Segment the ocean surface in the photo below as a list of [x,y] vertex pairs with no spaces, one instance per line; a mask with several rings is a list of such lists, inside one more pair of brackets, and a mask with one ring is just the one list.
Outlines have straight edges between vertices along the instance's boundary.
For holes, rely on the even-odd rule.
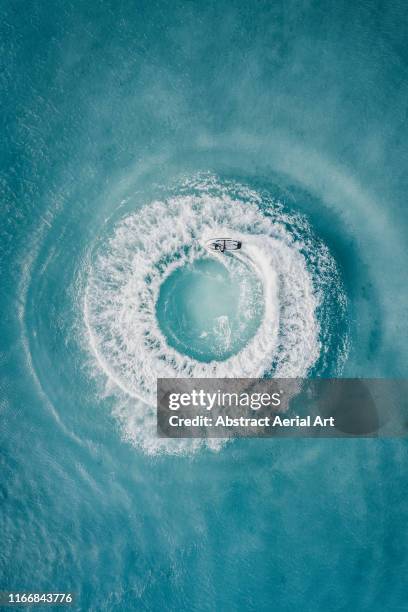
[[[2,132],[0,192],[0,590],[76,592],[75,611],[225,611],[276,610],[400,612],[408,609],[408,448],[406,440],[350,439],[204,441],[158,439],[155,434],[155,388],[157,376],[407,377],[408,373],[408,171],[408,8],[403,1],[170,2],[95,1],[2,2],[0,95]],[[204,246],[209,239],[226,235],[242,240],[243,250],[235,255],[210,254]]]

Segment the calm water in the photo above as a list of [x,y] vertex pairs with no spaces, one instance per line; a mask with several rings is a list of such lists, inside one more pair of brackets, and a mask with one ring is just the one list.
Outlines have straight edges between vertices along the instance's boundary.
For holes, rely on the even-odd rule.
[[[408,452],[405,440],[247,440],[214,447],[155,439],[153,397],[156,375],[353,376],[407,377],[407,190],[408,10],[403,2],[298,2],[265,3],[96,2],[2,3],[2,104],[0,409],[1,413],[0,552],[1,590],[75,591],[78,610],[309,610],[398,611],[407,609]],[[242,238],[245,248],[239,258],[216,259],[204,250],[205,240],[228,232]]]

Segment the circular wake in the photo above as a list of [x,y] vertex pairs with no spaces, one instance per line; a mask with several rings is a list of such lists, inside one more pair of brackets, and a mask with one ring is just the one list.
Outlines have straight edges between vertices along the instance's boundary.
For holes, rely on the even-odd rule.
[[[157,377],[305,377],[313,371],[318,374],[326,368],[328,352],[334,341],[333,310],[344,311],[345,299],[335,263],[326,246],[316,238],[304,217],[284,210],[282,204],[269,196],[230,182],[221,182],[208,175],[184,182],[164,197],[128,214],[111,227],[110,234],[97,241],[89,269],[84,302],[84,316],[90,345],[97,362],[109,379],[127,394],[153,404]],[[192,266],[209,257],[216,257],[234,281],[239,283],[239,268],[250,269],[261,289],[260,293],[245,292],[245,281],[240,290],[243,297],[240,309],[250,317],[256,309],[262,314],[259,324],[241,348],[224,359],[222,354],[215,351],[213,360],[201,360],[169,342],[158,320],[157,306],[162,286],[172,274],[186,266]],[[208,255],[204,245],[211,237],[225,235],[242,241],[242,250],[230,255]],[[228,319],[221,321],[220,336],[227,342],[231,329]]]

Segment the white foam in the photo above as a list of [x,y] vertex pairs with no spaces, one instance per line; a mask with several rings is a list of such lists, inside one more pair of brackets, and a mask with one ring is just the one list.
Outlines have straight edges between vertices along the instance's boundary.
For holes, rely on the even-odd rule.
[[[98,366],[113,385],[121,389],[123,397],[138,398],[150,406],[155,404],[156,378],[161,377],[261,377],[267,373],[277,377],[304,377],[315,364],[320,354],[319,325],[316,313],[321,297],[320,281],[316,273],[334,265],[327,249],[323,246],[320,252],[312,252],[308,239],[309,228],[306,223],[297,223],[276,204],[272,214],[264,214],[260,195],[246,188],[217,187],[213,180],[194,185],[194,194],[182,193],[162,201],[154,201],[119,221],[109,239],[99,244],[89,270],[84,302],[84,317],[90,346]],[[175,269],[206,255],[204,243],[216,235],[230,235],[243,241],[243,249],[234,256],[240,258],[258,274],[263,285],[264,315],[257,332],[240,352],[223,361],[200,362],[170,347],[160,329],[156,317],[156,304],[162,283]],[[132,401],[133,409],[125,409],[123,403],[117,413],[125,427],[126,436],[149,452],[159,448],[159,442],[140,430],[150,430],[150,410],[137,401],[139,411],[144,411],[144,426],[135,424],[134,407]],[[228,265],[229,258],[218,255],[224,265]],[[306,260],[315,261],[313,274]],[[220,329],[226,326],[226,321],[221,321]]]

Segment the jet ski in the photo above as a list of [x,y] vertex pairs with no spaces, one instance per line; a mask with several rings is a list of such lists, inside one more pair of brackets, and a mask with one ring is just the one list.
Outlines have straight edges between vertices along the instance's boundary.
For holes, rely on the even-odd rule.
[[206,247],[208,250],[223,253],[226,251],[233,251],[240,250],[242,246],[242,242],[241,241],[229,238],[214,238],[206,242]]

